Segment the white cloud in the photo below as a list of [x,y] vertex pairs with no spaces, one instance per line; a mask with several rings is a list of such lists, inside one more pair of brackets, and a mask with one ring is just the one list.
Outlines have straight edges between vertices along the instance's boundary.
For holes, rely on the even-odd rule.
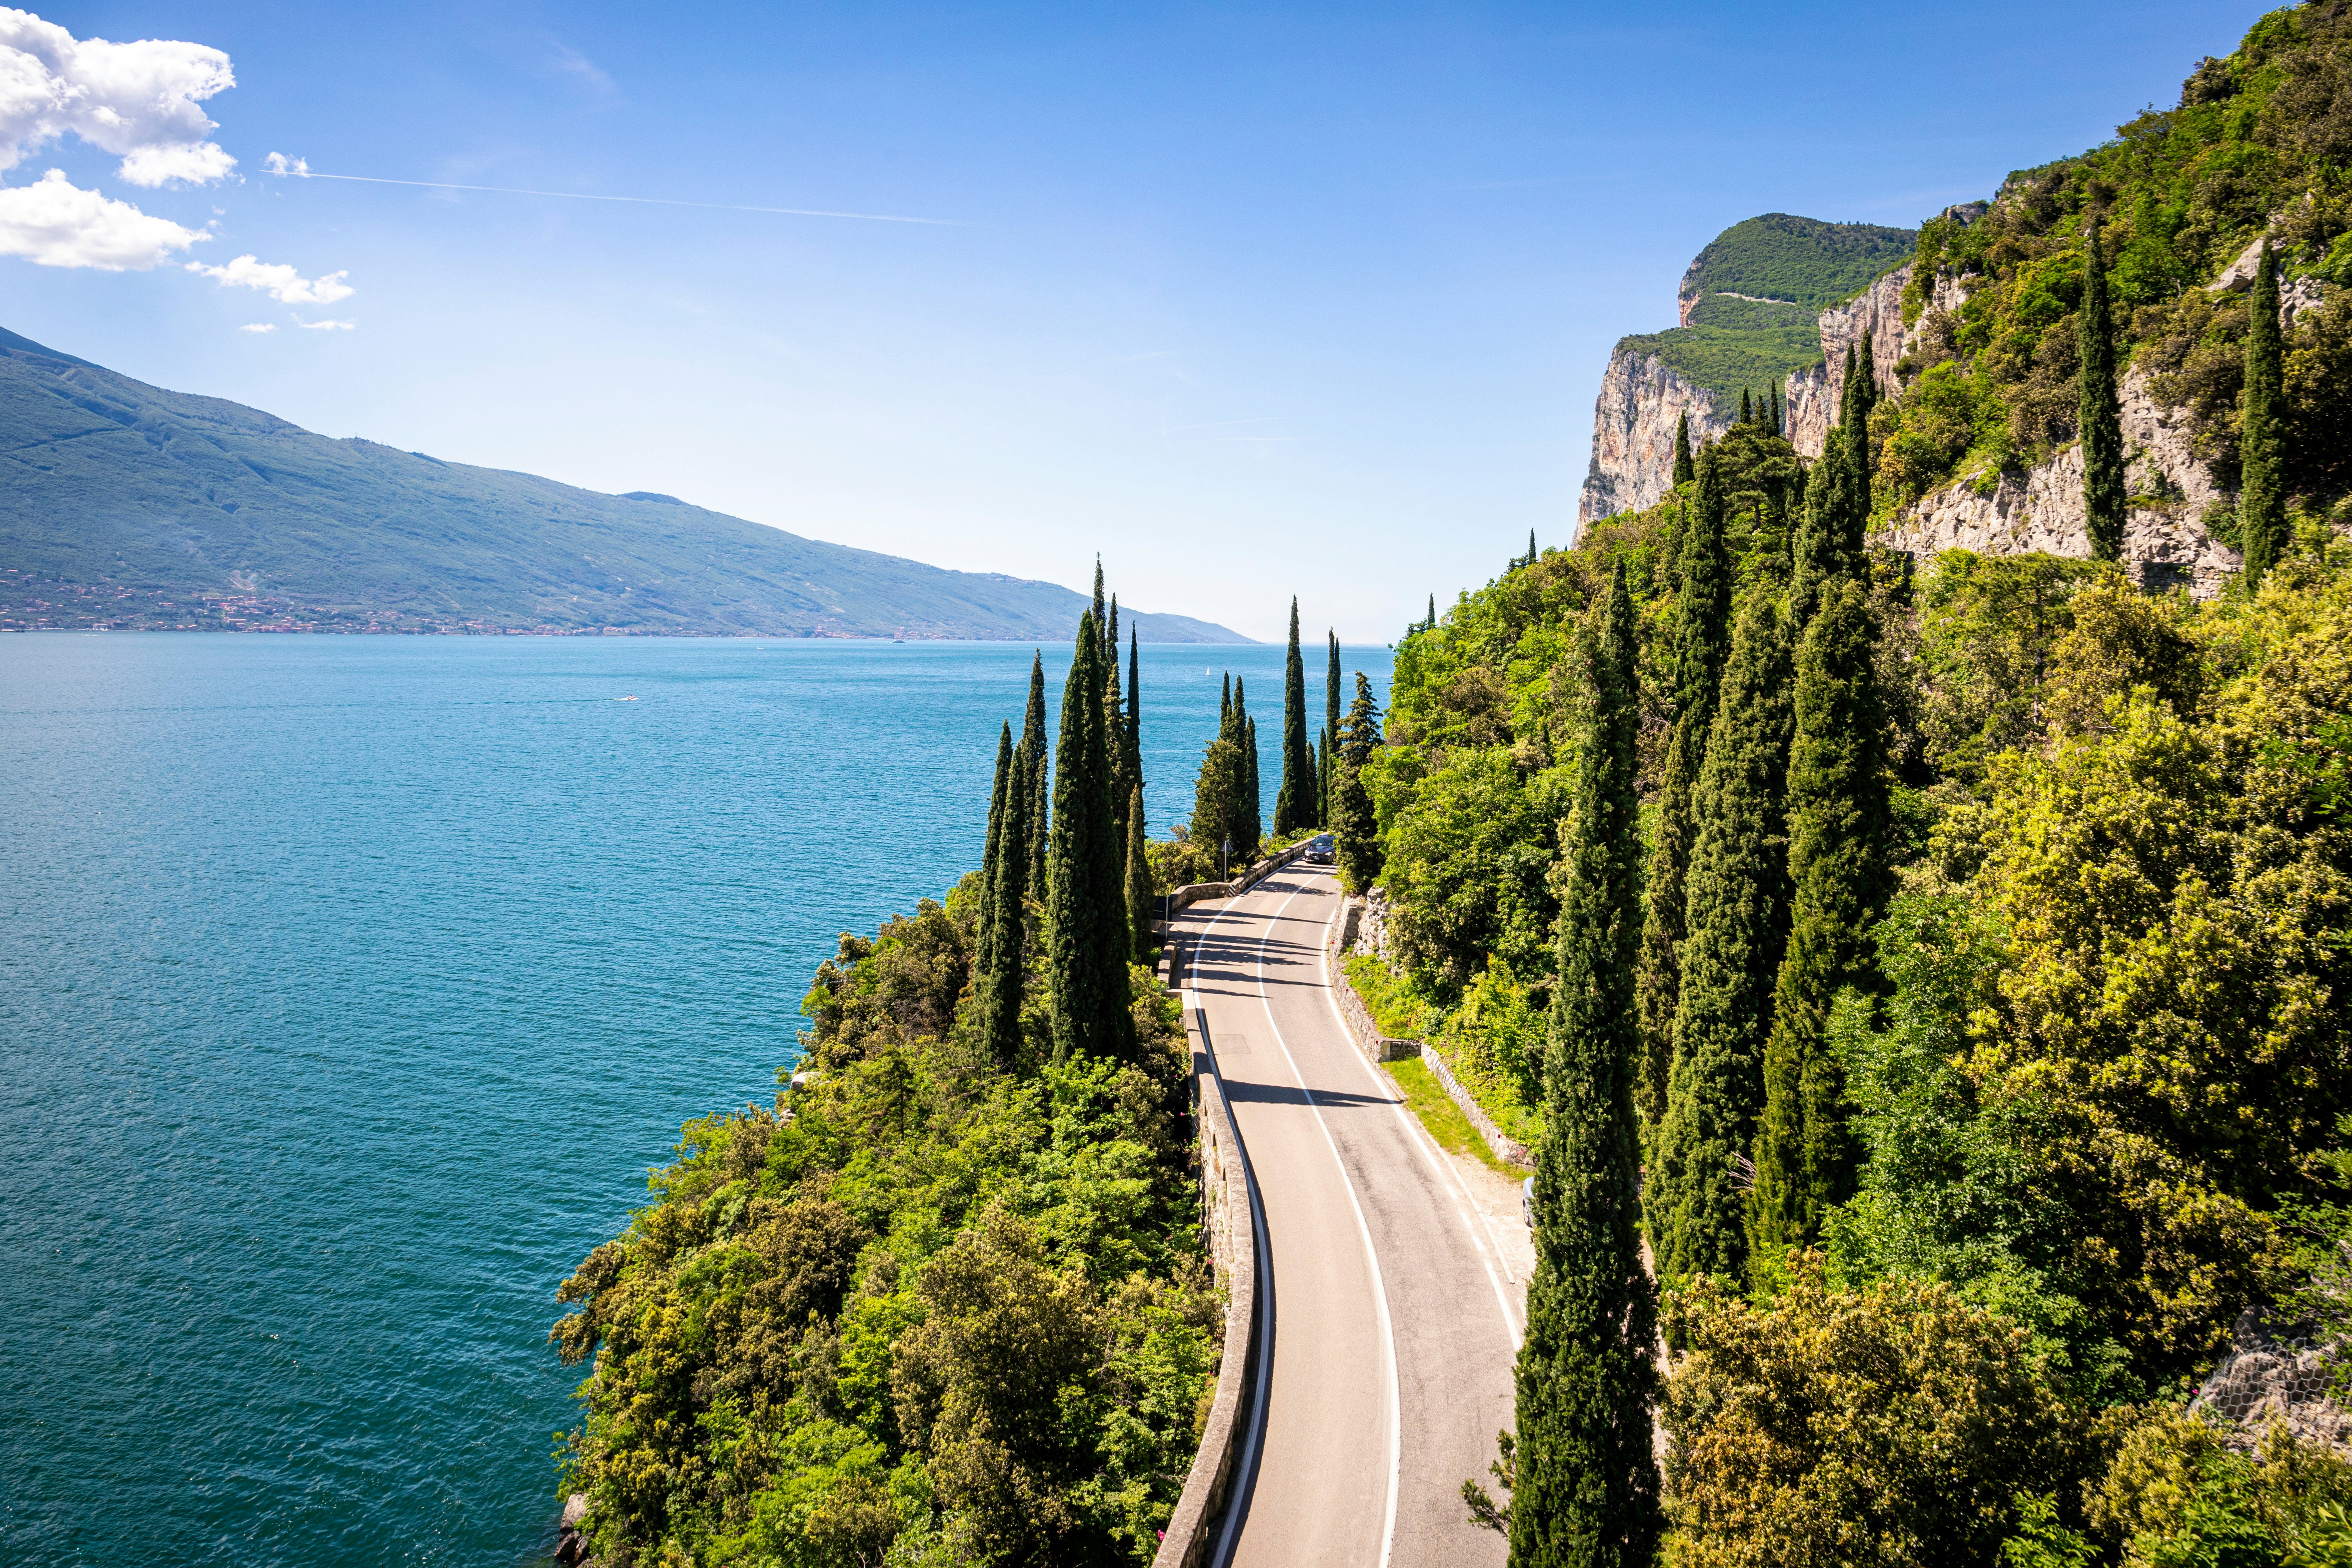
[[100,39],[76,40],[67,29],[25,11],[0,6],[0,171],[15,167],[26,155],[68,133],[122,159],[119,176],[134,184],[150,187],[173,183],[205,184],[226,176],[236,161],[207,138],[215,128],[198,103],[236,84],[228,55],[194,43],[149,39],[121,45]]
[[244,332],[259,333],[269,333],[278,330],[275,323],[259,322],[243,324],[237,330]]
[[225,266],[209,266],[196,262],[186,263],[186,270],[216,279],[223,287],[238,286],[263,289],[283,304],[331,305],[356,292],[346,281],[347,268],[306,280],[290,265],[261,263],[253,254],[239,257]]
[[301,321],[298,320],[297,324],[308,330],[329,330],[350,331],[354,330],[356,323],[349,321],[329,320],[321,320],[314,321]]
[[307,159],[298,158],[289,160],[283,153],[272,152],[267,155],[263,164],[268,173],[280,176],[292,175],[308,177],[310,174]]
[[133,205],[70,184],[61,170],[51,170],[33,184],[0,189],[0,255],[23,256],[40,265],[111,270],[146,270],[173,258],[171,255],[211,236],[142,212]]

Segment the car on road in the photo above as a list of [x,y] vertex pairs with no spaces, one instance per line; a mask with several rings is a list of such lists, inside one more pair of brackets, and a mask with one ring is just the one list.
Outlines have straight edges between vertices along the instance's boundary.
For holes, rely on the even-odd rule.
[[1309,864],[1331,864],[1334,854],[1334,842],[1331,834],[1322,834],[1308,842],[1303,858]]

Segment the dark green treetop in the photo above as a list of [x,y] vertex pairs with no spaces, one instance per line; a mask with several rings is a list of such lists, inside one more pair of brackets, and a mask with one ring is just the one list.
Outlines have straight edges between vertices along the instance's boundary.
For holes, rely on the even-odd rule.
[[1850,579],[1832,587],[1798,647],[1788,792],[1789,876],[1792,886],[1789,947],[1779,971],[1764,1063],[1765,1101],[1754,1154],[1756,1179],[1749,1204],[1750,1244],[1761,1267],[1777,1258],[1780,1249],[1814,1240],[1826,1209],[1852,1195],[1856,1151],[1847,1130],[1843,1068],[1827,1038],[1831,1006],[1842,987],[1875,984],[1869,932],[1891,893],[1886,719],[1875,670],[1876,630],[1866,589]]
[[2242,426],[2241,530],[2246,581],[2255,584],[2283,553],[2289,541],[2284,479],[2284,434],[2288,412],[2285,406],[2281,335],[2278,264],[2269,241],[2265,237],[2257,275],[2249,297]]
[[1653,1348],[1655,1308],[1638,1237],[1640,1149],[1632,1091],[1639,1047],[1632,1007],[1637,941],[1641,845],[1634,753],[1640,710],[1633,608],[1620,554],[1601,600],[1578,637],[1589,698],[1578,745],[1576,812],[1564,854],[1568,873],[1558,941],[1558,973],[1543,1072],[1545,1117],[1533,1193],[1537,1262],[1528,1298],[1527,1334],[1517,1358],[1509,1561],[1517,1568],[1650,1568],[1664,1528],[1650,1414],[1659,1386]]
[[2078,317],[2080,345],[2078,421],[2084,468],[2084,490],[2089,542],[2094,559],[2115,562],[2120,557],[2127,505],[2117,383],[2116,345],[2108,300],[2107,280],[2098,223],[2094,219],[2087,230],[2084,296]]
[[1125,1059],[1132,1044],[1127,963],[1132,937],[1125,906],[1122,847],[1117,837],[1108,793],[1108,763],[1103,710],[1099,636],[1090,612],[1082,618],[1063,700],[1055,767],[1048,899],[1054,1052],[1056,1061],[1086,1057]]
[[1678,416],[1674,451],[1672,483],[1677,487],[1696,478],[1696,465],[1690,439],[1687,411]]
[[1746,1274],[1746,1233],[1740,1163],[1748,1159],[1762,1100],[1762,1057],[1769,1028],[1773,990],[1786,946],[1788,900],[1783,844],[1790,721],[1789,650],[1775,595],[1751,593],[1738,620],[1694,804],[1697,829],[1687,881],[1685,943],[1666,1108],[1647,1192],[1649,1227],[1662,1279],[1704,1273],[1740,1281]]

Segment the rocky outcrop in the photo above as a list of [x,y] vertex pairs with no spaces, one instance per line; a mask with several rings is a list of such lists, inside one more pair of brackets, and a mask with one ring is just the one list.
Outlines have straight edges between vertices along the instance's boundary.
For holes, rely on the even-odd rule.
[[1902,296],[1913,272],[1907,263],[1878,279],[1854,300],[1822,312],[1819,321],[1825,362],[1788,378],[1784,432],[1800,453],[1810,458],[1821,455],[1828,430],[1836,424],[1843,393],[1843,369],[1848,349],[1858,350],[1865,334],[1871,337],[1873,357],[1882,385],[1895,385],[1895,366],[1903,353]]
[[2293,1331],[2274,1333],[2254,1310],[2242,1314],[2234,1332],[2231,1351],[2201,1383],[2190,1405],[2191,1413],[2224,1423],[2232,1447],[2251,1453],[2274,1423],[2284,1423],[2299,1441],[2326,1443],[2342,1453],[2352,1449],[2352,1417],[2331,1398],[2336,1357],[2330,1349]]
[[1675,432],[1679,419],[1687,413],[1694,444],[1728,429],[1730,420],[1717,414],[1713,394],[1684,378],[1655,355],[1638,355],[1621,349],[1612,355],[1596,404],[1592,453],[1580,503],[1579,524],[1654,505],[1671,487]]
[[[2209,505],[2227,498],[2190,450],[2185,411],[2160,406],[2147,395],[2146,376],[2136,367],[2127,373],[2120,389],[2128,490],[2136,499],[2126,527],[2122,558],[2127,569],[2150,588],[2186,583],[2197,597],[2210,597],[2242,563],[2239,554],[2210,538],[2201,521]],[[2079,446],[2070,446],[2028,472],[2007,471],[1983,490],[1965,480],[1926,497],[1907,510],[1886,534],[1886,542],[1922,558],[1952,547],[1998,554],[2038,551],[2085,558],[2090,552],[2083,490],[2083,459]]]

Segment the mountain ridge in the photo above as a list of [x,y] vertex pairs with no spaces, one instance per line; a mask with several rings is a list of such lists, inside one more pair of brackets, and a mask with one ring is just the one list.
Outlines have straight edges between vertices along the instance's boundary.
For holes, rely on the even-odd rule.
[[[1088,599],[1070,588],[1000,574],[959,572],[792,533],[646,490],[608,495],[523,472],[457,463],[357,437],[332,438],[233,401],[158,388],[0,328],[0,626],[875,637],[1026,640],[1066,637]],[[1239,644],[1252,639],[1193,616],[1128,611],[1124,616],[1146,641]]]

